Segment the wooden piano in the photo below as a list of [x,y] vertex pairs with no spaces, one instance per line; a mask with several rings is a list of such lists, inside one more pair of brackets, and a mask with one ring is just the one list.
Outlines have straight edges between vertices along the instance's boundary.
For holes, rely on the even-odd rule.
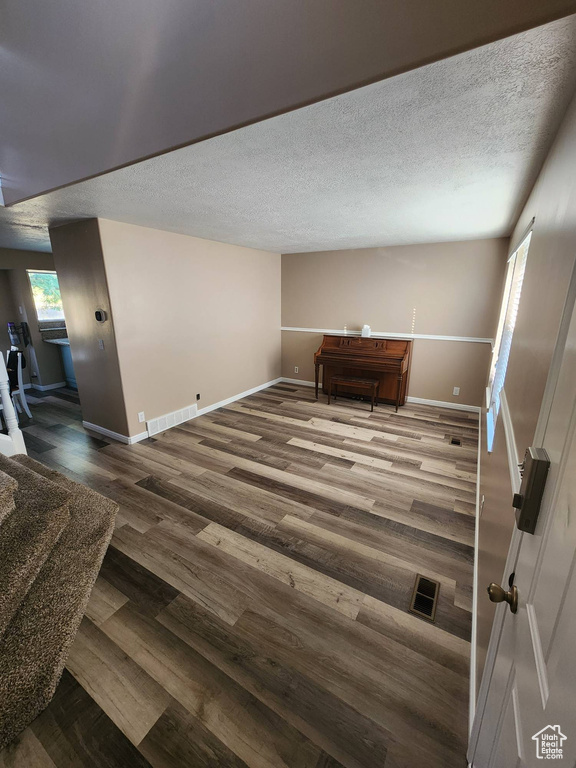
[[[412,348],[412,340],[406,340],[351,336],[325,335],[322,344],[314,356],[315,372],[315,393],[318,400],[319,366],[323,365],[322,388],[324,393],[328,393],[333,374],[379,379],[378,402],[390,403],[397,407],[405,404],[409,378]],[[356,394],[352,387],[343,387],[342,393]]]

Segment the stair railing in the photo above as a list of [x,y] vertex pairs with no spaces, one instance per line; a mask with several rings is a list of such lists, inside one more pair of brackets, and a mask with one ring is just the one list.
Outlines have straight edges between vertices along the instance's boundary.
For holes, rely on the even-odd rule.
[[0,355],[0,400],[2,407],[2,414],[8,431],[8,435],[0,434],[0,453],[9,456],[26,452],[23,435],[18,425],[18,421],[10,393],[10,385],[5,363],[2,355]]

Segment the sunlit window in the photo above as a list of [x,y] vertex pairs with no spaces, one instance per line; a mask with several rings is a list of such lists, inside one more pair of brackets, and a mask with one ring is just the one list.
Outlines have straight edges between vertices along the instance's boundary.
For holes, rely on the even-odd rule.
[[488,415],[488,450],[492,449],[496,422],[500,408],[501,396],[505,381],[514,331],[519,310],[522,287],[532,232],[530,231],[515,251],[509,256],[505,287],[496,339],[493,353],[489,389],[490,395]]
[[28,274],[37,315],[38,322],[57,321],[64,321],[64,314],[58,280],[56,272],[52,271],[42,271],[28,270]]

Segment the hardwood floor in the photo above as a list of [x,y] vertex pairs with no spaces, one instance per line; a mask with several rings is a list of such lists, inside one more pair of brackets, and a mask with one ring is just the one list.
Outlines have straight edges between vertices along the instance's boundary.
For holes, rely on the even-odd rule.
[[[282,383],[133,446],[113,444],[85,433],[73,392],[49,393],[32,405],[33,419],[23,428],[30,455],[117,500],[120,505],[116,531],[54,701],[13,745],[0,754],[0,766],[19,768],[134,767],[367,768],[465,767],[477,441],[477,415],[412,404],[399,409],[379,405],[372,414],[366,402],[340,400],[334,405],[314,401],[312,389]],[[407,612],[417,572],[441,582],[435,624]],[[451,436],[461,439],[460,447],[448,444]]]

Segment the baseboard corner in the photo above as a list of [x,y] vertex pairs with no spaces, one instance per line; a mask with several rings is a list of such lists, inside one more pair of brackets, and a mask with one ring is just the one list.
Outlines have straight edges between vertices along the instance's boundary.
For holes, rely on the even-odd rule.
[[277,378],[252,388],[243,392],[222,400],[200,409],[197,412],[197,416],[203,415],[224,406],[274,385],[279,383],[283,380],[281,376]]
[[285,383],[303,386],[310,387],[315,387],[315,382],[311,381],[297,379],[285,377],[281,377],[280,382]]
[[58,382],[52,384],[44,385],[33,383],[29,385],[31,388],[36,389],[42,392],[48,391],[61,388],[65,388],[68,384],[64,381]]
[[143,432],[132,436],[124,435],[92,423],[86,421],[82,421],[82,425],[86,430],[100,434],[127,445],[131,445],[148,438],[148,432]]
[[445,401],[440,401],[416,397],[408,396],[406,399],[408,403],[427,405],[475,413],[481,413],[481,406],[476,406]]

